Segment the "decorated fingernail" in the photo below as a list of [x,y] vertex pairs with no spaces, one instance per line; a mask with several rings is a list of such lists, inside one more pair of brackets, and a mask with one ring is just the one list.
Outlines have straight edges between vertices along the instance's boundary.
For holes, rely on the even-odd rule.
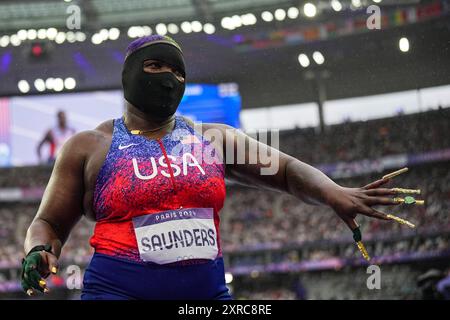
[[365,247],[362,242],[362,235],[359,227],[353,229],[353,238],[357,245],[357,246],[363,257],[365,259],[368,261],[370,260],[370,257]]
[[396,188],[395,188],[390,189],[394,192],[404,194],[421,194],[421,190],[419,189],[412,189]]
[[28,296],[32,296],[34,292],[32,289],[28,289],[26,292]]
[[50,290],[46,287],[43,289],[44,293],[48,293]]
[[405,204],[411,204],[424,205],[425,201],[423,200],[418,200],[411,196],[407,196],[403,199],[405,200]]
[[57,269],[54,265],[51,269],[51,271],[54,275],[55,274],[57,273]]
[[408,171],[408,168],[406,167],[404,168],[403,168],[399,170],[393,172],[383,176],[382,179],[390,179],[399,175]]
[[412,228],[415,228],[415,225],[408,221],[398,217],[391,214],[387,214],[387,217],[401,224],[406,225]]
[[370,260],[370,257],[364,245],[361,241],[357,241],[359,242],[356,242],[357,246],[363,257],[365,259],[368,261]]
[[39,284],[41,287],[45,287],[46,286],[46,282],[45,281],[41,279],[40,281],[39,279]]
[[415,204],[420,205],[424,205],[425,201],[423,200],[418,200],[411,196],[407,196],[404,198],[394,198],[394,201],[398,203],[404,203],[410,205]]

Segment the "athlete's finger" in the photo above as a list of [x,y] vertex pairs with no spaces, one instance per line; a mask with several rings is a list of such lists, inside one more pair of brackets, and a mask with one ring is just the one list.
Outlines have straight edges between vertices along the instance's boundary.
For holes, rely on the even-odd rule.
[[375,189],[371,189],[364,191],[365,194],[369,196],[380,196],[395,195],[399,193],[393,189],[385,188],[373,188]]
[[367,190],[377,188],[389,182],[391,180],[388,178],[384,178],[380,179],[370,183],[363,187],[363,189]]
[[374,209],[367,206],[365,206],[359,209],[359,210],[361,214],[366,216],[382,220],[392,220],[387,215]]
[[40,270],[43,274],[44,275],[48,276],[50,273],[55,274],[57,273],[59,267],[58,264],[58,259],[53,254],[45,252],[43,255],[42,266],[42,270]]
[[31,271],[25,274],[25,278],[32,287],[34,289],[44,292],[44,287],[46,286],[39,282],[42,280],[43,280],[37,270],[31,270]]
[[348,217],[344,218],[342,218],[343,220],[352,231],[357,228],[359,227],[355,219]]
[[365,204],[369,206],[382,205],[398,205],[402,203],[395,198],[381,197],[369,197],[364,200]]
[[32,296],[34,293],[34,291],[31,286],[29,282],[24,279],[21,280],[21,285],[23,290],[28,296]]

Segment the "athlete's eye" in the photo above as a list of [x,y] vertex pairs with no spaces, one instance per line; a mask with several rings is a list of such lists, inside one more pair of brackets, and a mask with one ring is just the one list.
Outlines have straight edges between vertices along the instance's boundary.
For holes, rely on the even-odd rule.
[[145,67],[149,67],[153,69],[159,69],[163,66],[160,63],[156,62],[151,62],[146,64],[145,63]]
[[184,79],[183,75],[178,71],[175,71],[174,73],[177,77],[182,78]]

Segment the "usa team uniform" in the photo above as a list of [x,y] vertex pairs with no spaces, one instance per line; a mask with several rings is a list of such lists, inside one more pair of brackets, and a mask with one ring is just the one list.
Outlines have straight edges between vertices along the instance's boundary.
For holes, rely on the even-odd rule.
[[122,118],[115,119],[111,146],[96,181],[93,205],[97,223],[90,244],[96,251],[85,273],[82,299],[231,299],[224,277],[224,265],[220,243],[219,226],[219,212],[225,200],[224,164],[219,154],[210,143],[181,117],[176,116],[174,130],[160,139],[151,139],[138,135],[133,135],[126,127]]

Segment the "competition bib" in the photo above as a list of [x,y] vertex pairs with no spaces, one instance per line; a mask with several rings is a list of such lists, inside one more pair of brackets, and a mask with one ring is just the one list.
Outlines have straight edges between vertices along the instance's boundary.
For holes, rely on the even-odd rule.
[[132,218],[139,251],[142,260],[159,264],[166,264],[184,260],[195,259],[208,259],[212,260],[216,258],[218,253],[217,235],[213,217],[213,208],[191,208],[166,211]]

